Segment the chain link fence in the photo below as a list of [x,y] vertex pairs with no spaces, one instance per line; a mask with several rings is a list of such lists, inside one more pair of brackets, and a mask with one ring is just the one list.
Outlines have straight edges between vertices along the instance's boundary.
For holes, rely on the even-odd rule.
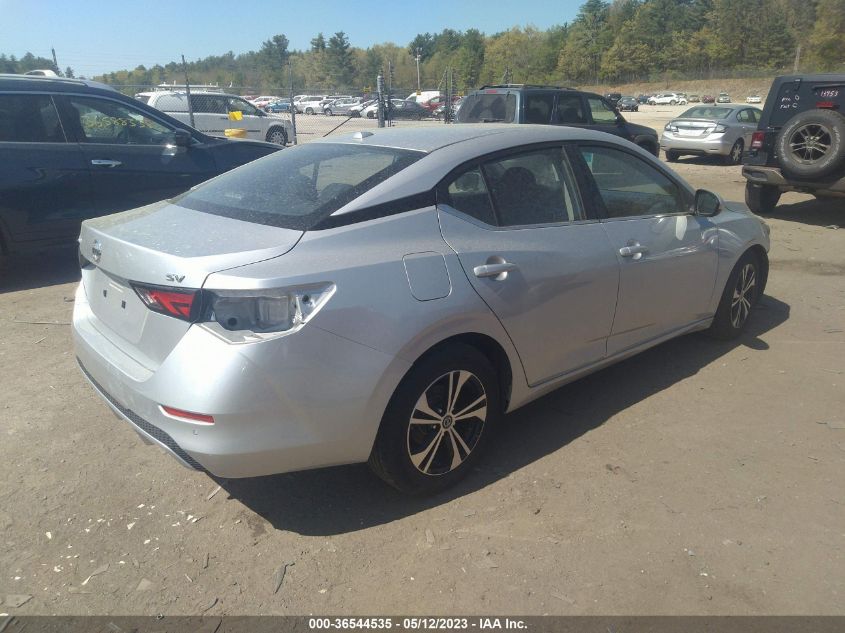
[[[165,113],[209,135],[259,140],[288,145],[304,143],[330,135],[372,129],[379,126],[379,95],[376,91],[314,89],[297,92],[279,87],[267,89],[261,92],[246,86],[207,84],[164,83],[156,85],[113,85],[115,89]],[[406,87],[385,87],[381,101],[386,126],[429,125],[451,120],[451,111],[440,106],[446,102],[451,103],[452,92],[426,91],[418,93]]]

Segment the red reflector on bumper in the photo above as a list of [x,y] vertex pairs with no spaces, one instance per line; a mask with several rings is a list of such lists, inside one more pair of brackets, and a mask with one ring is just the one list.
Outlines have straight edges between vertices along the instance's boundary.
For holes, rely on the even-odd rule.
[[198,413],[181,410],[174,408],[160,405],[161,409],[168,415],[172,417],[184,419],[185,420],[207,424],[214,424],[214,420],[212,416]]

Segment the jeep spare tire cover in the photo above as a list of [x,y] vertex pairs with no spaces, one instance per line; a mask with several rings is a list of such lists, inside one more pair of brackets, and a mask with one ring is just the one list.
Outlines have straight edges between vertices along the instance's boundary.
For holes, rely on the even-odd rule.
[[776,151],[781,168],[786,175],[801,179],[821,178],[829,175],[838,169],[845,159],[845,116],[832,110],[814,109],[801,113],[790,119],[782,129],[776,140]]

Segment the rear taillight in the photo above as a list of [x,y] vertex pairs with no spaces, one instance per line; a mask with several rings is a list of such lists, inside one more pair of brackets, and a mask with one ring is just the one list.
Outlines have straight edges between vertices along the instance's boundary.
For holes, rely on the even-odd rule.
[[755,131],[752,135],[750,149],[755,150],[762,150],[765,140],[766,133],[763,131]]
[[187,290],[179,288],[141,285],[132,283],[132,287],[145,305],[153,311],[187,321],[193,320],[194,313],[199,303],[198,297],[200,293],[196,290]]
[[837,109],[838,107],[836,103],[832,101],[823,101],[816,103],[815,107],[821,109]]

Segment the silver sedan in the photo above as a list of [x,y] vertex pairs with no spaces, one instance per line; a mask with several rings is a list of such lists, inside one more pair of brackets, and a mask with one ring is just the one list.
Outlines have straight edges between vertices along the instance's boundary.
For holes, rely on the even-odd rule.
[[667,123],[661,136],[660,143],[668,161],[673,162],[683,155],[715,155],[722,156],[725,163],[731,165],[739,164],[744,150],[750,147],[751,137],[762,115],[761,109],[750,107],[737,107],[713,105],[700,105],[689,109],[675,119]]
[[703,329],[722,339],[740,336],[767,281],[769,236],[767,226],[742,204],[724,203],[714,193],[694,190],[653,156],[628,142],[601,132],[554,126],[466,125],[365,131],[309,143],[268,156],[209,181],[172,200],[85,222],[80,237],[81,282],[74,301],[73,332],[80,369],[110,408],[146,440],[158,444],[186,466],[224,477],[244,477],[364,461],[388,483],[408,493],[430,493],[451,485],[473,469],[504,415],[575,379],[682,334]]

